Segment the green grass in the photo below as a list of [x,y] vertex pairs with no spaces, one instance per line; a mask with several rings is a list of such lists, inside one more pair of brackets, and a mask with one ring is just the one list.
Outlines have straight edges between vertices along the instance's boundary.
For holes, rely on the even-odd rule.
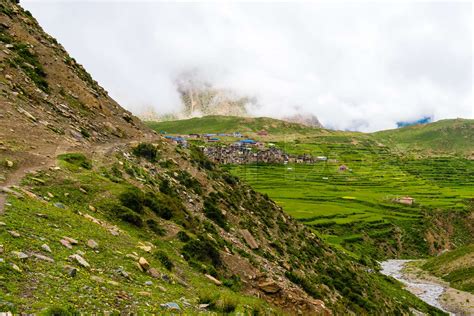
[[[295,153],[308,152],[314,155],[325,155],[331,159],[337,159],[337,162],[320,162],[313,165],[292,164],[288,165],[251,165],[227,166],[231,171],[258,190],[267,194],[285,209],[288,213],[310,226],[323,235],[330,236],[329,242],[342,244],[348,251],[367,254],[382,259],[390,253],[389,249],[400,256],[410,257],[428,255],[428,250],[424,244],[405,237],[406,243],[400,245],[395,242],[395,231],[402,228],[402,233],[423,238],[423,234],[426,230],[426,214],[447,210],[462,217],[469,208],[465,201],[474,196],[474,161],[456,157],[418,159],[402,158],[392,155],[387,148],[367,145],[333,142],[326,137],[326,142],[298,143],[286,143],[287,151]],[[393,199],[403,196],[415,197],[415,205],[410,206],[394,203]],[[472,234],[464,235],[460,233],[453,238],[453,242],[461,244],[472,241]],[[337,167],[345,163],[352,171],[340,172]],[[377,245],[383,247],[383,253]]]
[[373,134],[374,137],[387,144],[394,146],[403,151],[418,153],[448,153],[465,155],[474,153],[474,120],[464,119],[456,119],[454,120],[443,120],[428,124],[412,126],[403,128],[378,132]]
[[474,243],[442,254],[436,257],[430,259],[421,267],[426,270],[427,270],[436,275],[449,282],[452,287],[469,292],[474,294]]

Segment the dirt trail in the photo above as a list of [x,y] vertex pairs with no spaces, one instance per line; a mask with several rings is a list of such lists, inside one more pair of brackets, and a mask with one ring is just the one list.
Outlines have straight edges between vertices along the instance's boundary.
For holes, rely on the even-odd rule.
[[51,149],[41,153],[30,153],[28,159],[28,163],[24,165],[21,165],[15,170],[12,173],[8,174],[6,180],[0,183],[0,215],[4,214],[7,194],[6,192],[10,187],[19,185],[21,181],[28,173],[32,173],[44,169],[56,166],[56,157],[62,154],[76,152],[81,152],[90,153],[94,157],[98,155],[104,155],[112,151],[115,147],[129,143],[130,144],[134,143],[134,141],[127,140],[127,141],[116,142],[103,144],[85,145],[66,143],[59,144],[50,148]]

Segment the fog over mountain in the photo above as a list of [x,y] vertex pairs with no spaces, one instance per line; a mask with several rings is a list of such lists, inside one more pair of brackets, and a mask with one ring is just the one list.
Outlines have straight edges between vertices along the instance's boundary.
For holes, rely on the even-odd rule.
[[369,131],[396,127],[396,122],[417,120],[423,117],[443,118],[474,117],[472,93],[472,4],[467,2],[366,3],[241,3],[95,2],[45,1],[23,0],[20,4],[33,13],[45,30],[57,38],[65,47],[123,106],[137,114],[152,108],[158,113],[178,112],[182,106],[176,82],[184,73],[189,73],[215,88],[229,90],[253,100],[248,109],[252,115],[279,117],[290,116],[299,112],[315,114],[325,127]]

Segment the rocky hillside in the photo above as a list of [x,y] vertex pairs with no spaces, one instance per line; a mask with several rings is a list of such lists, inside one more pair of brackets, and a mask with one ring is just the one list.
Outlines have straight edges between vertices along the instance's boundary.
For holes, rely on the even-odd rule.
[[171,145],[156,136],[110,98],[107,94],[64,50],[56,41],[42,31],[33,17],[13,2],[3,0],[0,5],[2,95],[0,134],[1,183],[0,210],[0,312],[60,314],[85,313],[162,313],[168,310],[188,313],[281,314],[408,314],[415,310],[434,314],[438,312],[401,289],[398,283],[377,273],[377,264],[366,260],[356,260],[330,247],[313,232],[287,215],[274,202],[208,161],[197,148],[182,148]]
[[[34,18],[20,7],[12,4],[8,1],[1,1],[0,6],[0,73],[0,85],[1,89],[0,100],[0,135],[1,145],[0,159],[8,155],[13,159],[13,168],[30,164],[32,159],[41,159],[49,153],[65,148],[146,136],[149,132],[144,128],[139,120],[122,108],[108,96],[106,91],[97,84],[79,63],[70,57],[64,49],[55,39],[44,33]],[[0,170],[0,175],[8,170]]]

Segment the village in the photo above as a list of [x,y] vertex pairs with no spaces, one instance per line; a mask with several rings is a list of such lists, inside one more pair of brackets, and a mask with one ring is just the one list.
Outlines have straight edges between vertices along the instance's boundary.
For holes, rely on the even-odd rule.
[[[308,154],[298,155],[291,155],[278,148],[272,143],[267,143],[255,140],[250,138],[246,135],[242,135],[240,132],[228,133],[200,134],[177,135],[177,136],[166,135],[166,132],[162,131],[161,134],[165,134],[165,138],[170,142],[185,148],[189,146],[188,141],[195,141],[199,146],[205,155],[213,162],[221,164],[249,164],[256,163],[277,164],[300,163],[310,164],[319,161],[327,161],[327,157],[324,156],[314,157]],[[257,133],[258,136],[268,136],[267,132],[263,130]],[[226,138],[225,142],[222,138]]]

